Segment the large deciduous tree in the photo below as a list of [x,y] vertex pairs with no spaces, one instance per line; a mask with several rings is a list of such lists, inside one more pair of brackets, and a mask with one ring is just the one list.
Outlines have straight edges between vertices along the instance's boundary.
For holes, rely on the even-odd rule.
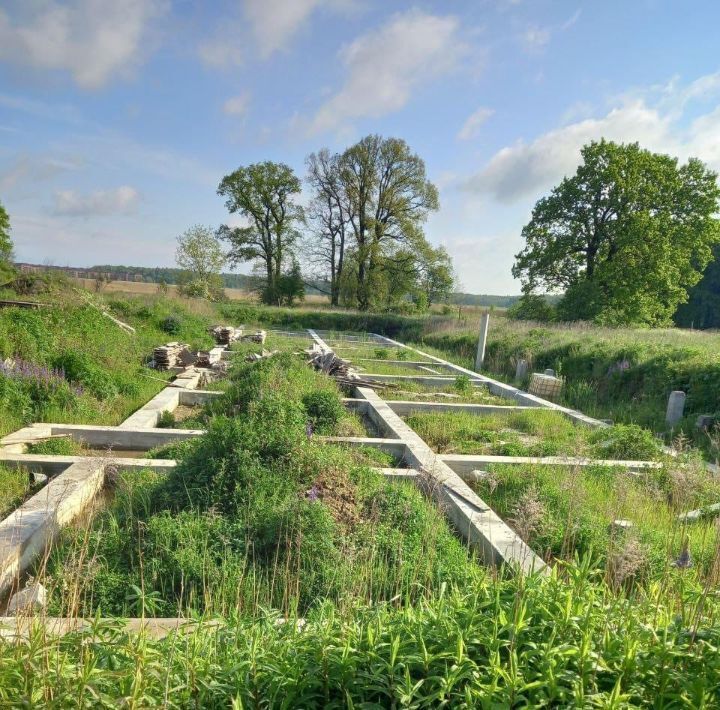
[[[403,140],[371,135],[364,138],[341,154],[331,155],[325,150],[308,158],[309,181],[314,191],[315,212],[320,215],[318,232],[323,251],[330,263],[331,292],[339,296],[341,284],[347,295],[348,284],[352,284],[353,301],[363,311],[377,304],[384,276],[400,263],[404,274],[408,251],[419,252],[427,247],[422,227],[430,211],[438,209],[438,189],[427,179],[424,163]],[[343,273],[348,255],[352,258],[352,273],[344,278]]]
[[181,276],[180,287],[182,292],[190,296],[201,297],[213,299],[219,298],[222,294],[222,281],[220,272],[226,260],[226,256],[221,245],[210,228],[199,225],[195,225],[178,238],[178,245],[176,251],[176,263],[185,271]]
[[226,198],[226,206],[231,214],[240,214],[249,221],[249,226],[232,228],[224,224],[218,231],[218,236],[230,243],[229,260],[234,264],[249,261],[261,261],[265,271],[265,281],[262,291],[263,302],[277,304],[283,299],[278,286],[285,270],[293,266],[293,246],[298,237],[297,224],[303,220],[303,209],[294,201],[301,190],[301,184],[291,168],[284,164],[267,161],[242,167],[223,178],[218,188],[218,194]]
[[330,298],[331,305],[339,305],[340,289],[345,261],[346,231],[349,221],[349,207],[341,173],[341,162],[340,155],[331,153],[325,148],[316,153],[309,154],[306,162],[308,171],[307,181],[313,192],[313,199],[307,212],[308,222],[313,229],[309,243],[311,259],[321,265],[321,278],[327,277],[329,282]]
[[566,178],[534,207],[531,220],[521,231],[527,245],[517,256],[512,275],[523,280],[524,291],[531,294],[535,289],[566,292],[557,308],[561,318],[593,320],[609,324],[633,323],[651,325],[668,325],[678,305],[687,298],[687,289],[697,282],[711,256],[712,246],[720,240],[716,216],[720,194],[716,175],[696,158],[680,166],[675,158],[641,149],[638,144],[618,144],[602,140],[582,148],[582,162],[574,176]]

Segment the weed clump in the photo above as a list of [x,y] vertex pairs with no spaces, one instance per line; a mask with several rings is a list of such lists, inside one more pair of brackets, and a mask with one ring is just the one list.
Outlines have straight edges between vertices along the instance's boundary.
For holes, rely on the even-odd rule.
[[303,396],[302,402],[308,417],[312,423],[314,430],[319,434],[327,434],[333,431],[337,426],[346,412],[338,393],[327,390],[310,392]]

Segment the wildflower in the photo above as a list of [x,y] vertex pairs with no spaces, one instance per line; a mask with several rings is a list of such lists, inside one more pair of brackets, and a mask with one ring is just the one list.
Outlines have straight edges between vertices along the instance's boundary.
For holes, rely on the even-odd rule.
[[307,499],[311,502],[315,502],[319,500],[319,489],[314,484],[305,494]]
[[685,535],[682,549],[680,554],[673,563],[674,566],[680,569],[687,569],[693,565],[691,554],[689,550],[689,536]]
[[305,429],[307,438],[310,439],[312,438],[314,431],[313,425],[311,421],[306,422],[306,427]]

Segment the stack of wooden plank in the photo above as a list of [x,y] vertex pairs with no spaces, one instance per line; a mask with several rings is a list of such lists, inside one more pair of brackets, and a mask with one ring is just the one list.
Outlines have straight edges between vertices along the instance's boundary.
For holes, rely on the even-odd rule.
[[244,340],[261,344],[264,344],[267,336],[266,330],[259,330],[252,334],[243,337],[243,341]]
[[193,363],[196,358],[191,352],[188,344],[172,342],[165,345],[157,347],[153,350],[153,365],[156,369],[165,370],[175,367],[183,367]]
[[229,346],[231,343],[241,339],[243,334],[243,329],[230,326],[223,326],[221,325],[210,328],[210,332],[218,345],[222,345]]

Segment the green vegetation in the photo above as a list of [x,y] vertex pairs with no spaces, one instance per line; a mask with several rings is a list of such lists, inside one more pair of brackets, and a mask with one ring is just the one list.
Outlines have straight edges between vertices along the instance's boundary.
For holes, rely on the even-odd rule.
[[169,340],[166,330],[169,316],[173,318],[173,338],[190,343],[195,349],[212,345],[206,328],[214,318],[211,311],[201,306],[198,313],[192,313],[188,307],[161,297],[146,299],[113,299],[106,302],[115,315],[136,327],[137,334],[130,336],[95,308],[71,292],[39,295],[52,303],[48,307],[35,310],[8,308],[0,309],[0,436],[37,420],[72,423],[117,424],[162,388],[163,373],[150,374],[144,364],[154,347]]
[[586,145],[581,151],[583,161],[574,176],[565,178],[550,194],[535,205],[531,220],[522,231],[527,246],[516,257],[512,275],[522,279],[524,293],[538,290],[565,293],[557,307],[559,320],[583,320],[612,325],[641,324],[656,326],[669,325],[679,304],[687,299],[687,289],[699,281],[703,270],[712,257],[712,247],[720,241],[720,229],[717,218],[720,196],[717,175],[695,158],[680,166],[676,158],[641,149],[638,144],[618,144],[603,140]]
[[30,474],[26,469],[19,467],[10,467],[0,464],[0,519],[4,518],[16,508],[26,496],[30,490]]
[[0,698],[16,704],[52,706],[115,705],[119,697],[130,705],[177,707],[257,707],[544,707],[711,707],[716,703],[720,672],[719,600],[704,588],[675,574],[666,585],[651,585],[646,592],[629,597],[615,591],[586,566],[566,566],[550,579],[523,579],[486,576],[458,589],[451,588],[411,605],[357,604],[343,614],[327,604],[310,614],[305,625],[280,623],[275,611],[253,619],[231,617],[221,626],[181,632],[163,641],[123,634],[120,623],[96,622],[90,632],[55,640],[36,629],[29,642],[0,644]]
[[407,418],[408,423],[437,453],[484,454],[511,456],[583,456],[604,459],[633,460],[647,460],[658,459],[662,452],[660,444],[650,432],[635,425],[619,425],[595,430],[576,426],[561,414],[547,410],[534,409],[504,414],[478,415],[465,412],[440,413],[430,412],[416,412]]
[[189,229],[177,239],[176,261],[183,271],[179,279],[180,293],[186,296],[204,298],[212,300],[221,300],[224,296],[220,271],[227,259],[221,246],[212,229],[201,225],[195,225]]
[[[640,475],[633,475],[622,469],[534,465],[491,465],[481,483],[474,484],[480,496],[492,502],[493,507],[538,553],[549,559],[557,557],[569,560],[586,557],[605,570],[608,581],[615,586],[634,580],[662,580],[664,584],[672,584],[674,561],[680,557],[687,535],[693,568],[682,573],[687,577],[697,577],[709,584],[718,583],[718,527],[713,519],[687,525],[677,519],[677,515],[720,500],[720,483],[694,461],[667,462],[663,469]],[[632,527],[625,529],[611,525],[616,520],[630,521]]]
[[212,402],[213,415],[206,434],[174,448],[180,464],[166,476],[146,472],[122,475],[111,508],[97,517],[90,530],[70,529],[47,565],[54,614],[172,616],[185,613],[254,614],[263,606],[303,614],[329,600],[340,607],[362,600],[417,599],[447,583],[461,584],[481,578],[483,573],[445,523],[441,512],[410,484],[396,485],[357,461],[357,454],[318,441],[307,423],[332,434],[345,418],[339,391],[331,380],[310,370],[303,361],[287,353],[257,362],[235,365],[226,395]]

